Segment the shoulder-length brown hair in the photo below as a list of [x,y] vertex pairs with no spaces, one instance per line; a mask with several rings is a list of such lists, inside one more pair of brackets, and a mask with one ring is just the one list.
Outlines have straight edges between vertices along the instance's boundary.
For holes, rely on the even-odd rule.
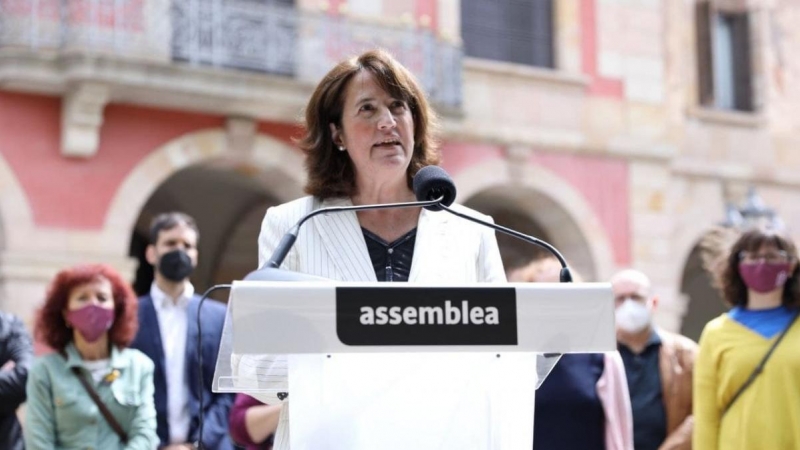
[[112,287],[114,306],[114,322],[108,332],[109,342],[121,348],[127,347],[133,339],[138,329],[138,300],[130,287],[115,270],[106,265],[98,264],[76,266],[60,271],[56,276],[49,287],[44,303],[37,316],[35,328],[36,338],[55,350],[62,351],[73,338],[73,330],[67,327],[63,312],[67,307],[68,300],[71,293],[78,286],[101,279],[107,279]]
[[[756,227],[744,232],[733,245],[728,255],[719,279],[723,300],[730,306],[748,306],[748,293],[747,288],[739,272],[739,268],[742,252],[757,252],[763,245],[773,246],[779,250],[787,252],[791,261],[797,263],[798,257],[796,246],[789,237],[785,236],[781,231],[772,228],[762,227]],[[784,286],[782,304],[786,306],[793,306],[800,305],[800,264],[796,264],[794,269]]]
[[336,150],[329,124],[341,127],[344,100],[347,87],[355,75],[362,71],[368,71],[374,76],[377,83],[390,95],[407,103],[413,118],[414,126],[414,147],[407,173],[408,187],[412,188],[413,177],[423,166],[439,164],[440,158],[437,145],[432,135],[436,125],[436,118],[414,76],[390,55],[382,50],[371,50],[356,57],[341,62],[330,71],[317,86],[308,103],[305,113],[305,133],[297,142],[307,156],[305,164],[308,176],[305,193],[324,199],[334,197],[350,197],[356,194],[355,170],[348,153]]

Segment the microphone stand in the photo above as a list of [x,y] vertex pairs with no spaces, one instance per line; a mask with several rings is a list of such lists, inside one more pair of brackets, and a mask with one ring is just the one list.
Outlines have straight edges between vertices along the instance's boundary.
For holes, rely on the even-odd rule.
[[572,282],[572,276],[565,259],[555,247],[548,243],[542,240],[502,226],[491,222],[484,221],[463,213],[456,211],[445,205],[440,203],[437,206],[452,214],[475,223],[487,226],[495,230],[511,236],[547,249],[552,254],[558,259],[562,267],[559,276],[560,282],[565,283]]
[[204,424],[204,380],[203,369],[202,346],[202,326],[200,318],[201,309],[204,302],[209,296],[213,292],[220,289],[231,289],[233,284],[222,284],[215,285],[206,290],[199,301],[196,320],[198,333],[197,340],[198,376],[198,399],[199,403],[198,428],[198,437],[197,442],[193,445],[196,449],[201,450],[205,448],[202,439]]
[[[560,271],[559,278],[561,283],[569,283],[573,282],[571,273],[563,256],[554,246],[542,240],[502,226],[491,222],[484,221],[452,209],[441,203],[437,205],[444,210],[452,214],[475,223],[487,226],[495,230],[527,242],[544,248],[557,258],[562,267]],[[561,353],[543,353],[542,356],[548,360],[555,358],[552,362],[544,363],[549,364],[548,373],[558,361],[562,355]]]

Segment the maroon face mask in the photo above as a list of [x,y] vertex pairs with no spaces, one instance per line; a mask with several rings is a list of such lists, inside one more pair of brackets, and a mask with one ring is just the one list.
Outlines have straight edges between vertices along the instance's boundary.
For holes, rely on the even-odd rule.
[[739,272],[746,286],[753,291],[760,293],[766,293],[782,287],[786,282],[789,277],[789,271],[791,267],[790,262],[774,263],[762,262],[749,264],[739,263]]
[[109,309],[91,304],[76,310],[70,310],[66,312],[66,321],[78,331],[86,341],[91,343],[96,341],[112,326],[114,317],[114,309]]

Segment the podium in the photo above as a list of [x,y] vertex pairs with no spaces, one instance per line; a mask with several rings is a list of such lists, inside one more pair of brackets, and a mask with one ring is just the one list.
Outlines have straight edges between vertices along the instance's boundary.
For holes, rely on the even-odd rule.
[[269,403],[290,400],[289,417],[292,450],[450,449],[511,450],[532,448],[535,392],[561,353],[586,353],[616,350],[613,297],[608,283],[425,285],[398,283],[370,283],[238,281],[233,283],[214,381],[215,392],[243,392]]

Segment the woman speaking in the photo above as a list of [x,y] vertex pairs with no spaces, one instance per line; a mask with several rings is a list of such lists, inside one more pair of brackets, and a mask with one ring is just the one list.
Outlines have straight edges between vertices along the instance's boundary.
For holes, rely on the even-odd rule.
[[[268,261],[284,234],[309,212],[324,207],[394,203],[415,201],[411,180],[422,167],[439,164],[440,157],[433,135],[435,116],[413,75],[386,52],[374,50],[340,63],[325,76],[314,91],[305,111],[305,133],[298,145],[306,154],[307,184],[304,189],[309,196],[271,208],[266,213],[259,238],[259,262],[261,267]],[[317,215],[301,228],[296,243],[285,259],[282,268],[339,281],[372,282],[376,281],[458,285],[479,282],[505,282],[505,276],[494,231],[444,212],[435,212],[419,208],[399,208]],[[336,355],[340,362],[346,358],[360,373],[369,372],[372,380],[403,380],[417,376],[423,371],[434,376],[460,366],[477,373],[475,361],[461,355],[433,354],[434,362],[421,356],[395,353],[390,355]],[[408,431],[392,442],[393,448],[425,448],[428,423],[420,420],[430,410],[409,414]],[[360,434],[371,425],[340,417],[330,417],[324,428],[338,430],[336,436],[350,436],[340,428],[352,428],[353,442],[366,445]],[[283,404],[274,448],[282,448],[287,430],[288,408]],[[375,396],[386,402],[399,387],[395,383],[391,388],[374,390]],[[452,209],[486,220],[492,219],[460,205],[453,205]],[[480,409],[474,404],[460,412]],[[407,398],[416,393],[400,389]],[[469,420],[479,421],[480,414],[473,414]],[[375,405],[361,404],[362,412]],[[462,431],[459,438],[466,440],[469,434]],[[339,448],[349,448],[347,443],[339,442]],[[460,401],[471,403],[465,395]],[[348,404],[350,412],[358,408]],[[384,440],[379,447],[387,448]]]
[[[322,79],[312,96],[306,110],[305,134],[299,144],[306,154],[307,184],[305,189],[309,196],[269,209],[264,219],[259,240],[259,266],[267,261],[282,237],[301,217],[315,209],[333,206],[367,205],[415,201],[411,186],[414,175],[424,166],[438,164],[439,156],[432,134],[434,115],[418,84],[407,70],[384,51],[370,51],[356,58],[341,62]],[[341,281],[399,281],[456,283],[506,281],[494,231],[441,212],[433,212],[419,208],[401,208],[342,213],[316,216],[300,230],[296,244],[287,256],[282,268]],[[492,219],[456,204],[455,209],[488,220]]]

